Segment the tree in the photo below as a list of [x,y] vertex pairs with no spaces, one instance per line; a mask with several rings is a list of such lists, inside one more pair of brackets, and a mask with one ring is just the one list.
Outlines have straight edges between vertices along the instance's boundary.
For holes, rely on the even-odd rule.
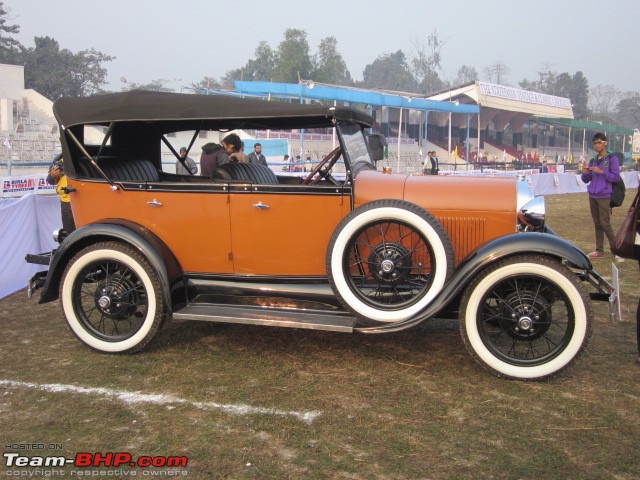
[[273,73],[273,80],[277,82],[293,83],[297,83],[299,78],[310,78],[312,71],[312,62],[310,57],[306,31],[297,29],[287,29],[284,34],[284,40],[279,44],[275,60],[275,67]]
[[587,79],[581,71],[577,71],[573,76],[566,72],[562,73],[558,73],[552,70],[546,63],[538,73],[539,77],[537,81],[522,80],[518,85],[524,89],[561,97],[569,98],[571,102],[575,118],[579,119],[583,119],[590,115],[589,104],[589,87]]
[[457,73],[455,81],[453,86],[457,86],[475,82],[479,79],[478,74],[474,67],[470,66],[463,65],[459,69]]
[[589,103],[590,108],[594,114],[603,117],[611,118],[614,113],[615,106],[619,101],[621,97],[621,93],[617,88],[612,85],[599,85],[590,90]]
[[19,33],[19,25],[8,25],[5,17],[10,13],[4,6],[4,2],[0,2],[0,63],[11,64],[15,64],[20,63],[20,58],[22,46],[17,40],[7,35],[14,35]]
[[412,44],[416,53],[411,61],[413,73],[419,84],[419,89],[420,93],[428,94],[443,89],[444,83],[440,78],[438,71],[441,71],[441,52],[442,46],[446,43],[439,39],[437,31],[435,31],[428,36],[426,46],[422,40],[412,40]]
[[164,92],[172,92],[176,90],[166,86],[171,80],[160,79],[156,79],[148,83],[142,84],[137,83],[133,82],[127,84],[123,91],[134,90],[144,90]]
[[543,93],[548,93],[552,88],[552,86],[555,82],[556,73],[551,70],[550,64],[544,64],[538,72],[538,80],[535,81],[523,80],[518,84],[522,89]]
[[87,50],[83,50],[73,55],[73,70],[70,72],[78,85],[78,96],[86,96],[95,94],[103,91],[102,87],[106,82],[107,69],[101,65],[105,62],[109,62],[115,59],[115,57],[110,56],[92,48]]
[[365,67],[363,74],[363,81],[358,85],[364,88],[374,88],[410,92],[417,92],[417,83],[410,70],[406,60],[405,54],[400,50],[396,52],[382,55]]
[[255,59],[249,59],[244,67],[229,70],[220,80],[221,87],[229,89],[233,89],[235,80],[256,81],[271,81],[275,60],[275,54],[266,41],[261,41],[255,51]]
[[211,77],[203,77],[205,78],[196,83],[191,82],[191,87],[199,91],[195,93],[203,93],[202,90],[219,89],[221,85],[215,78]]
[[578,71],[572,76],[567,73],[562,73],[556,76],[554,84],[548,93],[561,97],[570,98],[575,119],[586,119],[590,112],[588,107],[589,91],[588,82],[582,72]]
[[102,67],[102,63],[110,61],[114,58],[93,49],[81,51],[75,54],[67,49],[60,49],[58,42],[54,38],[48,37],[34,37],[35,48],[23,49],[23,58],[25,69],[25,87],[34,89],[51,100],[64,96],[78,97],[91,95],[102,91],[101,86],[106,83],[106,69]]
[[621,124],[629,128],[637,128],[640,124],[640,93],[636,92],[627,92],[618,103],[616,107],[617,117]]
[[317,81],[327,83],[349,86],[353,85],[353,81],[345,62],[341,55],[337,50],[337,41],[335,37],[331,36],[321,40],[317,53],[314,57],[314,70],[312,78]]

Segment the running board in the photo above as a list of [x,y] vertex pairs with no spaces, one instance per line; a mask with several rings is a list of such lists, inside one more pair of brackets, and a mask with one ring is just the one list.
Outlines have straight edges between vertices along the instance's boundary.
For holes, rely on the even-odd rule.
[[310,311],[290,310],[256,307],[217,305],[206,304],[208,305],[190,305],[173,312],[173,318],[179,320],[190,320],[270,326],[344,332],[352,332],[355,324],[355,318],[345,313]]

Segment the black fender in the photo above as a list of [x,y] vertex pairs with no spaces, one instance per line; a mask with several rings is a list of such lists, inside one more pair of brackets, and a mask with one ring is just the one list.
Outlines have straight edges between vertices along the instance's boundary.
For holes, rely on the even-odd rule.
[[160,239],[147,229],[137,224],[119,219],[117,221],[108,219],[79,228],[66,237],[58,249],[53,254],[40,298],[38,303],[44,303],[56,300],[59,296],[59,285],[66,265],[77,252],[86,247],[97,242],[116,240],[129,244],[140,251],[147,259],[158,276],[162,289],[162,294],[170,315],[172,310],[170,279],[175,279],[180,276],[182,272],[178,261]]
[[472,280],[487,266],[503,258],[518,254],[529,253],[537,253],[556,258],[560,261],[566,262],[569,267],[585,271],[592,271],[592,264],[588,257],[577,247],[571,243],[552,234],[542,233],[525,232],[507,235],[490,241],[482,245],[465,257],[457,267],[452,277],[434,299],[423,311],[411,318],[398,322],[377,326],[354,329],[362,333],[387,333],[405,330],[433,317],[455,299]]

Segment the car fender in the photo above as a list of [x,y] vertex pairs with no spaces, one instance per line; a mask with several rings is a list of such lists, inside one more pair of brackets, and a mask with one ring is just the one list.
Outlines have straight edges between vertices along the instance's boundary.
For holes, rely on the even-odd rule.
[[107,220],[85,226],[74,231],[66,238],[52,256],[44,286],[38,303],[46,303],[57,299],[59,295],[59,286],[65,267],[74,255],[83,248],[93,243],[100,241],[119,240],[131,245],[138,249],[149,261],[157,274],[162,287],[162,293],[168,309],[171,314],[171,294],[170,279],[175,279],[182,273],[179,263],[166,246],[151,232],[142,226],[119,219],[118,222]]
[[524,232],[507,235],[490,241],[480,246],[465,257],[457,267],[452,277],[434,299],[424,310],[413,317],[403,321],[380,326],[360,328],[355,330],[364,333],[385,333],[405,330],[433,317],[451,303],[476,276],[487,266],[503,258],[517,254],[528,253],[538,253],[550,256],[566,262],[569,267],[587,271],[592,269],[592,265],[588,257],[574,245],[559,237],[545,233]]

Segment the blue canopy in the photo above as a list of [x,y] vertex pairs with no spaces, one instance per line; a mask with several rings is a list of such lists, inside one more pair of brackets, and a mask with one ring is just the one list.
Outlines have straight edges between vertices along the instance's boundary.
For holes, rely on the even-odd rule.
[[382,106],[415,110],[434,111],[467,114],[479,114],[479,105],[463,104],[458,104],[446,101],[439,101],[413,97],[409,95],[392,94],[344,87],[322,85],[311,82],[292,84],[272,82],[263,82],[235,81],[235,89],[237,93],[253,96],[267,96],[291,98],[341,101],[376,106]]

